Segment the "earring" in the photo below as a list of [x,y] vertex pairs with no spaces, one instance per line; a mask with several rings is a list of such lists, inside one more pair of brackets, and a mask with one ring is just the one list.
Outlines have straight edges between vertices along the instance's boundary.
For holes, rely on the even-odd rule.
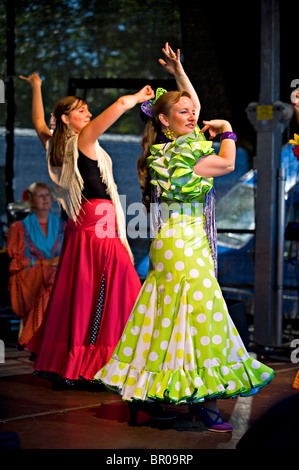
[[173,130],[172,132],[169,128],[164,132],[166,133],[164,133],[167,138],[171,140],[174,140],[174,135]]

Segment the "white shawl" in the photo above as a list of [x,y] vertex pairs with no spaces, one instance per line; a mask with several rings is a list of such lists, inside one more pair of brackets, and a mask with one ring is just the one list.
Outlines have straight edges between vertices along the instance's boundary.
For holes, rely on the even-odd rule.
[[[78,223],[78,215],[81,208],[83,184],[83,180],[77,166],[78,155],[78,135],[74,135],[67,140],[62,167],[55,167],[50,164],[50,152],[52,139],[47,140],[46,153],[49,173],[50,177],[53,182],[58,201],[61,205],[69,217],[73,219],[75,223]],[[128,252],[133,263],[133,256],[127,238],[124,212],[120,202],[118,191],[113,177],[112,166],[112,160],[105,150],[99,144],[96,140],[96,153],[98,165],[103,182],[107,187],[107,191],[113,204],[116,215],[118,236]]]

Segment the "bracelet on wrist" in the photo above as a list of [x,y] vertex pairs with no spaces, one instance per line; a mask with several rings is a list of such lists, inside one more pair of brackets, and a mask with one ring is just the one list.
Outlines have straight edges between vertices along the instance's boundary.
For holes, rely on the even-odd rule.
[[221,142],[222,141],[226,139],[230,139],[235,141],[236,143],[237,141],[237,137],[235,133],[233,132],[223,132],[220,138]]

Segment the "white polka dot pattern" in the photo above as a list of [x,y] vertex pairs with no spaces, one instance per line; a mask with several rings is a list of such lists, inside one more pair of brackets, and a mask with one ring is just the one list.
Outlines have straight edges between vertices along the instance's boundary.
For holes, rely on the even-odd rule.
[[162,228],[151,247],[150,269],[139,296],[121,339],[110,361],[95,377],[113,389],[118,391],[125,400],[137,399],[156,398],[166,402],[185,403],[204,400],[209,397],[225,397],[250,394],[258,388],[264,386],[272,377],[273,373],[271,369],[250,357],[230,317],[214,272],[213,260],[207,238],[204,232],[204,218],[202,214],[202,204],[188,206],[188,210],[173,211],[168,219],[164,219]]

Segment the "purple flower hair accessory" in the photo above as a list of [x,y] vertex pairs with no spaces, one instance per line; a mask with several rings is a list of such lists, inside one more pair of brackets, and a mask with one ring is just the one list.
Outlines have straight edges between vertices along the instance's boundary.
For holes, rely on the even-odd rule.
[[141,104],[141,108],[142,112],[146,114],[148,116],[152,118],[153,116],[153,108],[154,104],[151,100],[147,100]]
[[141,111],[147,115],[148,116],[152,118],[154,117],[153,111],[153,107],[155,103],[159,98],[159,97],[168,91],[162,88],[158,88],[156,91],[156,95],[154,99],[152,100],[148,100],[142,103],[141,106]]

